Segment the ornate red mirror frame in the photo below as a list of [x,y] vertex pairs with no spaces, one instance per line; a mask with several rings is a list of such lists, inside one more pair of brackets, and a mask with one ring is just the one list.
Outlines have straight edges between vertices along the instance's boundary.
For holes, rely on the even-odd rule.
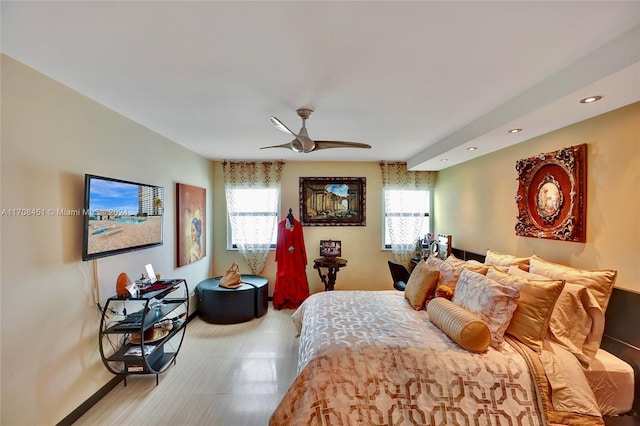
[[519,184],[516,199],[519,212],[515,228],[516,235],[576,242],[586,242],[586,144],[575,146],[517,161],[516,166]]

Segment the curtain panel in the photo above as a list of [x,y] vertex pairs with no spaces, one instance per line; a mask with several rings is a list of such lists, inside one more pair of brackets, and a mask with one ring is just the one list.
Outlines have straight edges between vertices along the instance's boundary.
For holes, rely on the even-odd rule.
[[[283,162],[245,162],[223,161],[223,169],[227,209],[234,239],[240,253],[254,275],[258,274],[263,271],[270,246],[271,238],[276,229],[278,217],[258,212],[277,212],[280,197],[281,179],[281,174],[284,164]],[[262,189],[264,188],[275,189],[266,200],[261,202],[267,205],[261,206],[255,206],[256,212],[250,220],[246,220],[245,210],[246,200],[239,197],[240,191],[233,191],[240,189]]]
[[[415,252],[417,243],[424,221],[428,219],[410,207],[411,196],[410,192],[403,193],[400,191],[415,191],[420,190],[425,191],[433,189],[435,181],[436,172],[424,171],[408,171],[405,162],[384,162],[380,163],[385,201],[385,225],[391,240],[391,249],[395,261],[408,267]],[[392,203],[390,190],[399,190],[394,195]]]

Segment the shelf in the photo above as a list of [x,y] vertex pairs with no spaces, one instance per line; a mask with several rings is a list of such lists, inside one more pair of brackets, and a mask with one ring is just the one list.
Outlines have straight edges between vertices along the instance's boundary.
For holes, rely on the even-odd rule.
[[[174,362],[183,341],[187,323],[186,318],[189,312],[188,287],[185,280],[170,280],[165,287],[145,293],[138,297],[112,297],[108,299],[102,312],[99,340],[101,357],[104,365],[113,374],[126,376],[132,374],[161,374]],[[137,338],[135,343],[131,343],[131,335],[144,336],[145,332],[161,325],[164,321],[173,321],[173,327],[166,335],[156,341],[141,342]],[[138,349],[138,355],[125,355],[133,349]],[[156,338],[163,335],[154,331]]]
[[[106,361],[111,362],[121,362],[130,360],[135,359],[142,359],[144,356],[125,355],[130,348],[137,347],[141,347],[143,344],[129,343],[127,342],[122,345],[122,347],[110,356],[106,357]],[[183,324],[169,332],[167,336],[157,341],[144,344],[145,347],[152,346],[156,348],[146,356],[148,356],[159,349],[172,339],[175,335],[184,330]]]

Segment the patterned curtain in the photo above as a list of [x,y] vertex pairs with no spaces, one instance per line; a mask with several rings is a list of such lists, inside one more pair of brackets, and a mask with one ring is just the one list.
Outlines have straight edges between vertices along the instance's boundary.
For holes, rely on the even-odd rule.
[[[252,274],[256,275],[263,271],[270,246],[271,238],[275,232],[278,220],[277,215],[281,184],[281,173],[284,162],[238,162],[224,161],[223,166],[227,209],[234,239],[241,255],[251,269]],[[251,220],[245,220],[234,212],[247,211],[240,206],[248,200],[238,197],[234,189],[259,189],[261,188],[270,188],[275,189],[267,199],[263,201],[264,206],[255,206],[257,211],[268,212],[275,212],[275,214],[264,215],[262,219],[258,216],[252,216]]]
[[[382,174],[383,188],[385,199],[385,224],[390,236],[392,253],[395,261],[408,267],[415,252],[417,244],[424,221],[428,219],[408,206],[412,194],[399,192],[394,194],[393,203],[390,197],[390,190],[404,190],[408,191],[425,190],[432,190],[435,179],[435,172],[423,171],[408,171],[406,163],[402,162],[380,162]],[[395,213],[391,216],[387,213]]]

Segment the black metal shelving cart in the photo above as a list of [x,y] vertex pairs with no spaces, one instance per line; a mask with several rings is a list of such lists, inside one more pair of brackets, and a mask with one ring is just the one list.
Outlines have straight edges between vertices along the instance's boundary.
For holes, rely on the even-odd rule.
[[126,376],[132,374],[155,374],[157,385],[159,375],[175,364],[177,355],[185,335],[189,309],[188,287],[185,279],[159,281],[142,290],[138,297],[112,297],[107,300],[102,313],[99,336],[99,347],[103,363],[111,373],[124,376],[126,387]]

